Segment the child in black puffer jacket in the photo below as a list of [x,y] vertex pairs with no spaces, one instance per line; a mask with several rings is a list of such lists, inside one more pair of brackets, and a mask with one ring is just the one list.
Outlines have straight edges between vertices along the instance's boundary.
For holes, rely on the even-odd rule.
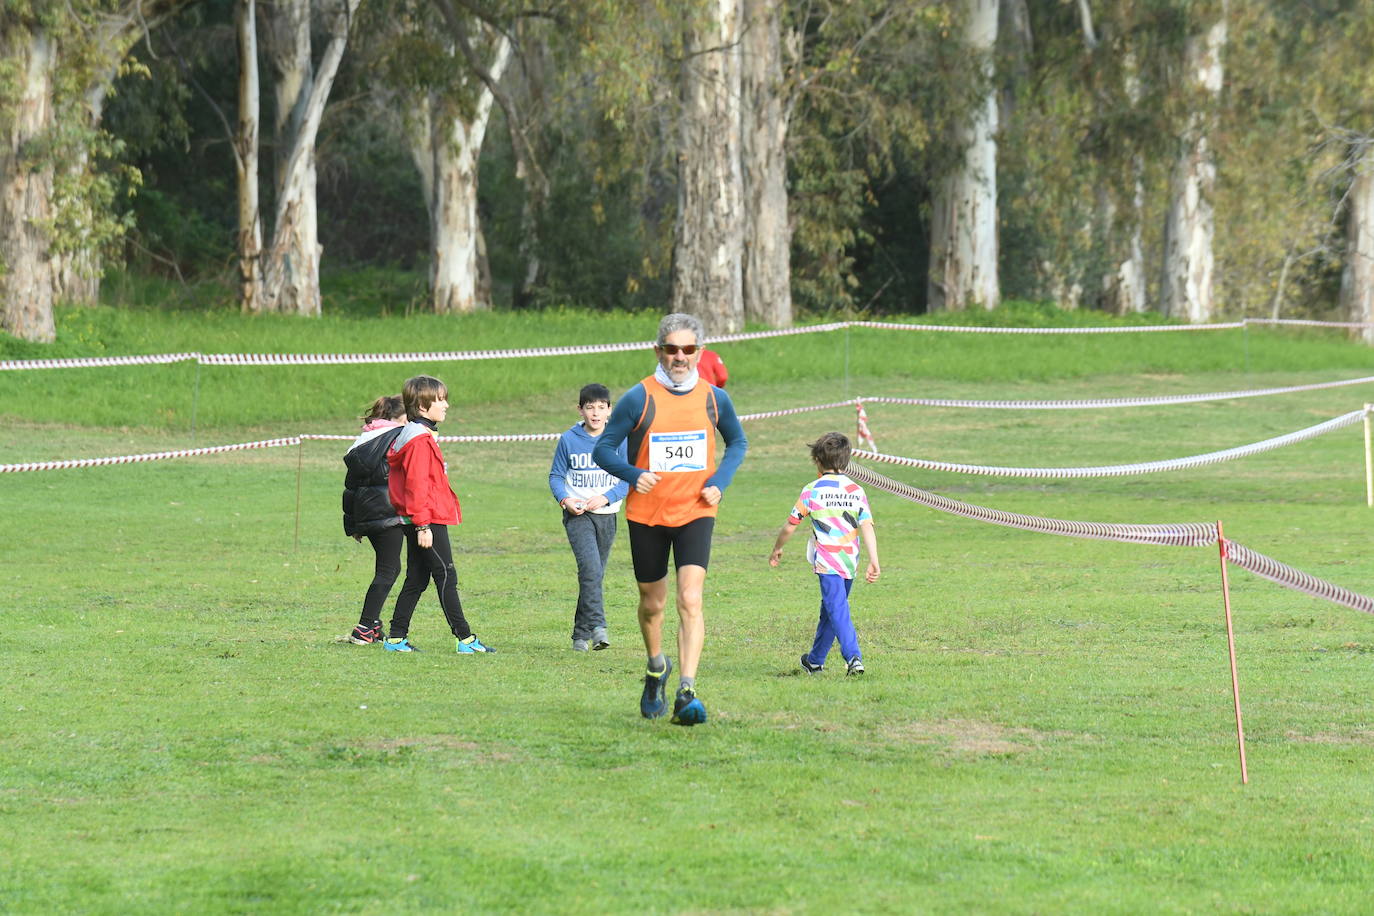
[[342,501],[344,533],[359,541],[365,536],[372,545],[375,555],[375,573],[365,596],[358,624],[353,629],[348,638],[353,644],[364,645],[383,642],[380,612],[401,570],[401,553],[404,542],[403,521],[389,500],[387,451],[404,426],[406,416],[402,397],[384,396],[378,398],[362,418],[363,430],[343,458],[347,469]]

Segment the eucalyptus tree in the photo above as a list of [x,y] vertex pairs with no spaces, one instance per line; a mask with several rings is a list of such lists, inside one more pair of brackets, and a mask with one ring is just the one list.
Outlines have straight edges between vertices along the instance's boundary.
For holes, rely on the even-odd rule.
[[979,63],[982,99],[956,128],[954,142],[963,150],[958,162],[939,180],[932,203],[927,304],[931,310],[962,310],[973,304],[991,310],[1001,303],[997,198],[997,132],[998,100],[993,81],[992,56],[998,36],[999,0],[962,0],[962,31],[957,39]]
[[742,330],[744,319],[742,258],[744,221],[741,153],[741,72],[739,43],[742,25],[741,0],[702,0],[691,9],[686,22],[687,41],[680,67],[680,93],[682,104],[678,121],[678,196],[673,265],[672,311],[696,313],[714,335]]
[[93,169],[93,160],[116,154],[118,144],[99,128],[104,98],[133,45],[151,29],[194,0],[71,0],[61,3],[15,0],[0,6],[0,125],[4,139],[0,146],[0,329],[28,340],[51,341],[54,337],[53,303],[74,293],[83,301],[94,297],[101,249],[120,239],[126,225],[113,216],[110,205],[118,186],[116,176]]
[[1181,85],[1186,108],[1170,181],[1168,214],[1166,218],[1160,308],[1164,314],[1196,323],[1211,321],[1214,308],[1214,199],[1217,170],[1213,148],[1224,75],[1223,56],[1228,39],[1227,0],[1212,3],[1196,4],[1189,11],[1194,20],[1185,44],[1182,65]]
[[[789,91],[784,65],[782,0],[743,0],[744,25],[741,40],[741,164],[743,228],[742,303],[745,317],[772,327],[790,327],[793,317],[791,290],[791,231],[787,186],[787,136],[796,93]],[[796,29],[787,29],[788,44],[795,58],[800,34]]]
[[[316,139],[360,0],[275,0],[265,26],[267,53],[273,72],[275,153],[274,207],[271,236],[255,260],[251,253],[254,237],[263,235],[261,228],[240,225],[240,257],[250,260],[250,266],[241,268],[241,307],[248,312],[285,312],[317,317],[321,312],[319,274],[321,257],[316,199]],[[240,217],[244,218],[255,209],[245,195],[256,194],[256,153],[249,154],[250,135],[257,132],[256,118],[249,124],[244,111],[241,115],[236,149],[240,171]],[[238,23],[239,42],[244,51],[239,64],[255,71],[240,81],[240,105],[250,104],[243,97],[258,80],[256,55],[248,53],[247,11],[240,9]],[[317,63],[314,58],[311,17],[317,12],[322,20],[327,43]]]

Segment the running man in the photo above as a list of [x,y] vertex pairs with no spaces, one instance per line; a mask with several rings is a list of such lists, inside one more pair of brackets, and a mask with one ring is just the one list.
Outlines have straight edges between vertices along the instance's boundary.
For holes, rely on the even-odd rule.
[[[655,372],[620,397],[592,454],[596,465],[631,484],[626,512],[633,567],[639,590],[638,618],[649,662],[640,707],[643,717],[658,718],[666,712],[666,687],[672,666],[662,650],[662,628],[667,595],[668,558],[671,552],[675,564],[680,680],[671,722],[689,726],[706,722],[706,710],[695,689],[695,678],[704,643],[703,594],[718,503],[746,454],[748,442],[728,394],[698,378],[697,367],[705,339],[703,324],[692,315],[673,313],[661,319],[655,346],[658,364]],[[717,464],[716,430],[724,440],[725,452]],[[627,442],[627,461],[615,453],[621,442]]]

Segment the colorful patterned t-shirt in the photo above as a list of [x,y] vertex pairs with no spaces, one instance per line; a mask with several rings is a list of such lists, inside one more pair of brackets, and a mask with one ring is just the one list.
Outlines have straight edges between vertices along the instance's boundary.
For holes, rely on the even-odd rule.
[[833,574],[849,579],[854,578],[858,564],[860,543],[860,523],[873,519],[864,490],[844,474],[830,473],[806,485],[789,516],[789,523],[798,524],[809,515],[812,528],[812,537],[808,544],[808,560],[818,574]]

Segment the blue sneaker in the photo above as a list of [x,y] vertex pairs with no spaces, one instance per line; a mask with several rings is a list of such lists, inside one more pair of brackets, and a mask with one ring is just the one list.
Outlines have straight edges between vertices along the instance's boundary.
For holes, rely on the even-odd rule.
[[641,713],[643,717],[653,719],[665,715],[667,705],[666,694],[666,684],[672,668],[671,661],[665,657],[665,666],[662,672],[646,671],[645,684],[641,700]]
[[402,637],[396,639],[388,638],[384,644],[385,651],[400,652],[420,652],[419,648],[409,643],[406,637]]
[[673,714],[670,721],[674,724],[690,726],[704,723],[707,719],[707,715],[704,705],[696,695],[694,688],[679,688],[675,701]]
[[465,639],[456,639],[456,652],[461,655],[485,653],[495,653],[495,649],[485,645],[474,634]]

